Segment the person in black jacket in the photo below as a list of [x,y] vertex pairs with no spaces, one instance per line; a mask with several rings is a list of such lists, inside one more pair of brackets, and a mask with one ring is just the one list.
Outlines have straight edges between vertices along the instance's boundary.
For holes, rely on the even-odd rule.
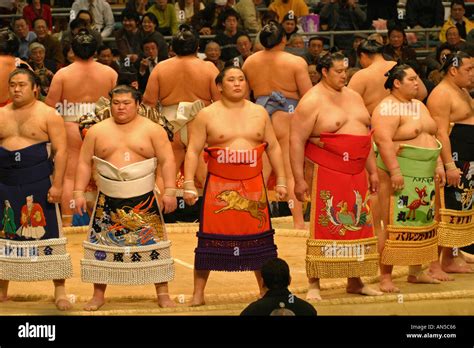
[[[417,29],[420,28],[426,28],[441,27],[444,22],[444,7],[441,0],[408,0],[406,4],[406,21],[409,27]],[[438,36],[438,32],[433,32],[429,34],[433,39],[437,39]],[[418,39],[424,39],[424,34],[419,32],[417,35]]]
[[318,311],[309,303],[293,295],[288,289],[291,282],[291,278],[288,264],[283,260],[279,258],[274,258],[266,262],[261,269],[261,273],[263,280],[263,286],[267,291],[262,298],[252,303],[247,307],[243,311],[240,316],[266,316],[270,315],[295,316],[316,316]]

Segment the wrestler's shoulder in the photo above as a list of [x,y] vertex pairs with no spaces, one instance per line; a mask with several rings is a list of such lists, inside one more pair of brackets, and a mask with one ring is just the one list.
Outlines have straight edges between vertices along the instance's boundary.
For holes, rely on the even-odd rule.
[[445,102],[450,103],[451,101],[449,97],[453,95],[453,91],[450,85],[445,83],[441,82],[433,89],[428,98],[428,101],[432,101],[436,100],[440,101],[442,100]]
[[61,118],[61,116],[56,109],[48,105],[42,101],[37,100],[34,106],[38,112],[39,115],[52,116]]

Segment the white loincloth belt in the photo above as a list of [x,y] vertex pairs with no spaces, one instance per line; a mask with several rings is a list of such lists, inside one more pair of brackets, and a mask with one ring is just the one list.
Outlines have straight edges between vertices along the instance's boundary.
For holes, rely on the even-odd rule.
[[138,162],[119,168],[108,162],[93,155],[93,157],[98,175],[97,185],[99,191],[110,197],[117,198],[129,198],[139,196],[145,194],[154,190],[155,184],[155,173],[157,165],[157,158],[152,158]]
[[170,122],[173,127],[174,133],[180,132],[181,140],[186,146],[188,143],[188,138],[186,124],[193,120],[197,114],[205,106],[204,101],[198,100],[193,102],[181,102],[177,104],[166,106],[161,106],[161,114]]

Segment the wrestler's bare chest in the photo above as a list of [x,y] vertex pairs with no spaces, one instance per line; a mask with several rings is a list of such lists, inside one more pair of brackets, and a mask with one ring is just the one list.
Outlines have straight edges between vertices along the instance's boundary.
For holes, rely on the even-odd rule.
[[[402,115],[400,119],[400,124],[394,136],[394,141],[401,141],[408,142],[413,145],[424,146],[429,147],[436,146],[436,142],[434,139],[437,129],[436,123],[429,114],[429,111],[423,107],[421,107],[417,114],[412,115],[408,114]],[[422,106],[419,102],[416,104]]]
[[472,100],[468,94],[464,91],[453,91],[451,94],[451,105],[450,122],[460,123],[467,124],[474,124],[474,113],[472,105]]
[[3,110],[0,114],[0,124],[2,125],[0,128],[0,141],[2,144],[8,140],[21,138],[27,140],[31,140],[32,143],[49,140],[45,118],[37,114],[42,111],[37,109],[39,108],[33,107],[25,110]]

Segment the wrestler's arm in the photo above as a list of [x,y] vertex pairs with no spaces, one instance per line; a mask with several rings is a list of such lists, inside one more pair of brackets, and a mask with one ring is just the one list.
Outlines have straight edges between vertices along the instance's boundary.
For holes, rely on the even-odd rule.
[[364,80],[362,75],[362,71],[359,71],[354,74],[349,83],[347,87],[355,91],[360,95],[363,96],[365,92],[365,85]]
[[453,162],[451,151],[451,146],[449,137],[449,133],[450,121],[449,116],[451,112],[451,108],[450,97],[448,93],[444,93],[438,90],[433,92],[428,99],[427,103],[427,107],[431,116],[435,121],[437,125],[437,130],[436,137],[442,143],[441,157],[444,163],[448,163]]
[[216,66],[212,63],[210,62],[206,62],[206,64],[208,64],[209,73],[210,77],[210,87],[211,97],[213,102],[217,101],[221,99],[221,95],[219,91],[215,82],[215,79],[219,73],[219,71]]
[[205,109],[202,109],[193,121],[193,127],[190,128],[191,132],[189,136],[189,141],[185,157],[184,166],[184,190],[185,188],[184,196],[185,202],[189,205],[193,205],[197,198],[197,191],[194,184],[194,179],[198,165],[200,155],[207,141],[207,129],[206,125],[207,119]]
[[48,105],[54,108],[55,108],[57,103],[61,103],[60,102],[62,95],[62,76],[61,71],[58,71],[54,76],[51,82],[51,84],[47,95],[44,102]]
[[295,57],[298,64],[297,63],[297,68],[295,72],[295,81],[296,81],[300,98],[304,96],[308,90],[312,88],[312,85],[308,72],[307,64],[302,57]]
[[142,103],[151,107],[155,107],[157,104],[159,95],[159,91],[158,74],[159,67],[157,66],[152,72],[148,80],[144,95],[143,94],[143,99]]
[[422,80],[421,80],[419,76],[417,78],[418,86],[418,90],[416,99],[422,101],[428,96],[428,92],[426,87]]
[[381,115],[380,110],[380,103],[374,110],[372,116],[372,128],[374,131],[374,140],[377,145],[378,150],[387,169],[391,172],[399,167],[399,165],[396,156],[396,152],[394,148],[393,138],[400,124],[400,116]]
[[164,209],[164,213],[169,213],[175,210],[177,206],[176,193],[176,166],[173,151],[166,132],[161,126],[149,120],[151,131],[151,139],[155,155],[158,159],[160,165],[157,167],[156,174],[156,185],[158,185],[159,173],[161,172],[164,184],[165,190],[162,197]]
[[313,99],[303,97],[303,98],[296,108],[291,120],[290,135],[290,162],[295,182],[295,194],[298,200],[303,201],[305,200],[305,192],[309,197],[309,189],[304,177],[304,150],[307,141],[311,135],[317,120],[319,98],[311,97]]
[[63,119],[55,110],[51,110],[46,120],[47,131],[51,145],[54,161],[54,168],[52,188],[50,191],[50,195],[53,201],[59,203],[61,199],[63,181],[67,163],[67,141],[66,132]]
[[83,213],[87,211],[86,202],[84,192],[90,180],[92,169],[92,157],[94,156],[95,144],[99,127],[104,125],[98,124],[91,127],[86,134],[86,135],[82,144],[78,160],[75,176],[73,196],[75,200],[75,206],[76,212],[82,216]]

